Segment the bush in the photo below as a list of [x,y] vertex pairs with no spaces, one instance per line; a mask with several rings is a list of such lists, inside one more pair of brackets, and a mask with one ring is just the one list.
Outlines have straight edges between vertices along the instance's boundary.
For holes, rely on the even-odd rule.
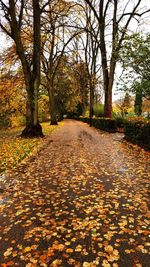
[[150,150],[150,123],[149,121],[139,120],[129,120],[125,122],[125,132],[124,130],[125,135],[125,139],[132,142],[132,143],[137,144],[149,150]]
[[[92,120],[92,124],[94,127],[99,129],[102,130],[110,132],[116,132],[116,124],[114,119],[106,118],[93,118]],[[81,118],[76,118],[79,120],[83,122],[85,122],[89,124],[90,123],[90,119],[86,117],[79,117]]]
[[124,124],[126,123],[127,119],[123,117],[116,117],[115,119],[116,123],[116,127],[119,128],[124,128]]
[[116,132],[116,124],[114,119],[106,118],[93,118],[93,126],[101,130],[107,131],[110,132]]
[[90,119],[87,117],[76,117],[77,120],[87,123],[90,123]]

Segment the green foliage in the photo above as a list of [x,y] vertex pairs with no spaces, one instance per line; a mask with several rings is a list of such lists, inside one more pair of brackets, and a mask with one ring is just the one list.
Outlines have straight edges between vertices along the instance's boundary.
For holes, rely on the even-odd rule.
[[125,137],[127,140],[139,145],[150,150],[150,123],[149,121],[145,121],[141,119],[142,120],[129,120],[125,122],[125,128],[124,134],[125,132]]
[[93,108],[94,114],[96,117],[103,117],[104,115],[104,105],[102,104],[95,104]]
[[[141,97],[150,98],[150,70],[149,72],[150,66],[150,35],[144,36],[143,36],[139,34],[134,34],[130,36],[127,36],[124,42],[124,44],[122,48],[120,56],[120,60],[122,64],[123,69],[123,73],[118,84],[118,89],[127,92],[131,92],[136,95],[140,95],[141,93]],[[138,99],[140,100],[135,104],[135,111],[137,115],[140,115],[142,111],[142,99]]]

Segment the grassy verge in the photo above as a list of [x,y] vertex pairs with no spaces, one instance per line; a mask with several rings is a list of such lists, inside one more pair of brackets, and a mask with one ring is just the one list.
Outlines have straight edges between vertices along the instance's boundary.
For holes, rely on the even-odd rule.
[[[0,132],[0,173],[5,171],[14,167],[30,154],[33,150],[35,148],[40,145],[44,142],[44,139],[42,138],[24,139],[19,137],[20,134],[23,128],[19,127],[18,128],[10,129],[3,131],[2,129]],[[42,127],[44,135],[48,135],[52,133],[58,126],[52,126],[51,127],[49,123],[42,123]],[[61,122],[60,125],[62,124]]]

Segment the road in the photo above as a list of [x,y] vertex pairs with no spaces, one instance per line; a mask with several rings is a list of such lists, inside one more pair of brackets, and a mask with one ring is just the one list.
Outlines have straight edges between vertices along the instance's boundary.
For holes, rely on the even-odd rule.
[[99,266],[106,267],[150,267],[149,251],[150,243],[149,219],[150,215],[148,208],[148,194],[150,167],[150,154],[137,146],[132,145],[123,140],[123,135],[118,133],[111,134],[92,128],[81,122],[70,120],[65,120],[64,124],[49,136],[42,150],[34,156],[28,159],[26,163],[21,165],[16,169],[5,175],[1,176],[1,181],[5,186],[0,192],[0,266],[5,267],[9,266],[30,267],[50,266],[55,267],[59,266],[64,267],[74,266],[93,267]]

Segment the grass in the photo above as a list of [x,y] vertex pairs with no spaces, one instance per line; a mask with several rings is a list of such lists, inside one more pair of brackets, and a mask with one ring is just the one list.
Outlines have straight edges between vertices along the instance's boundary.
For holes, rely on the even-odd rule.
[[[19,137],[20,134],[23,129],[22,127],[18,127],[16,128],[10,129],[3,131],[5,130],[0,130],[0,173],[13,168],[24,159],[36,148],[44,142],[42,138],[22,139],[24,138]],[[51,126],[48,122],[46,123],[42,123],[42,127],[44,135],[49,135],[59,126]],[[58,124],[61,125],[62,123]]]

